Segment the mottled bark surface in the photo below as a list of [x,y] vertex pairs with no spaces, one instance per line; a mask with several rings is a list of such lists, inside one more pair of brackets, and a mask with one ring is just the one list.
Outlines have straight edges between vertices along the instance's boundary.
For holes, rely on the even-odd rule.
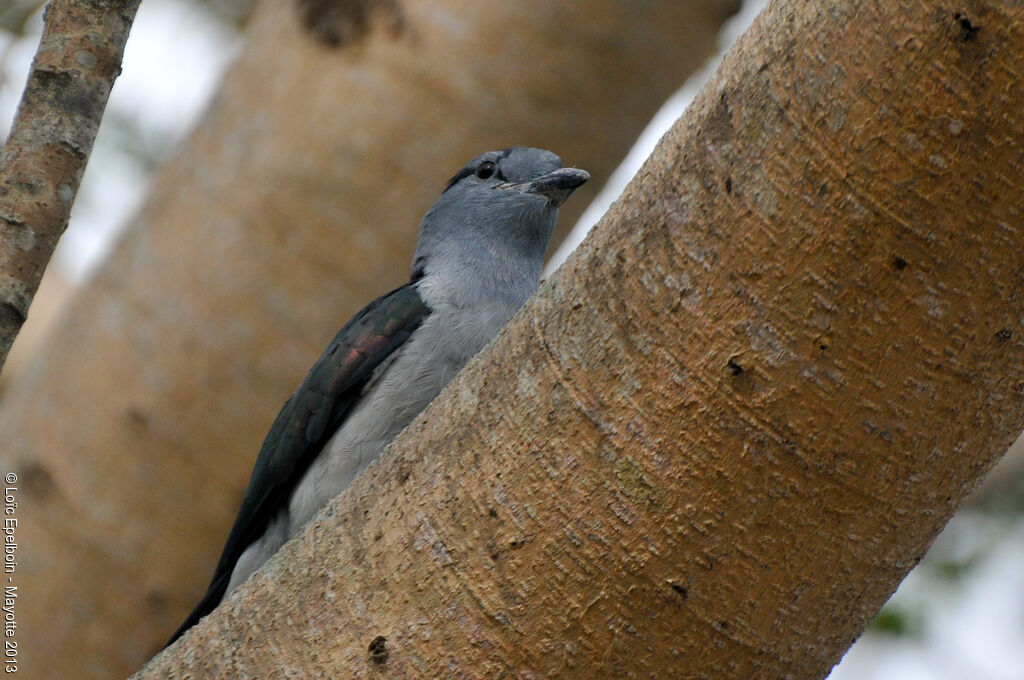
[[[0,429],[14,446],[0,449],[0,463],[31,482],[22,489],[20,540],[22,610],[18,621],[24,667],[35,677],[120,678],[138,669],[164,642],[203,593],[260,445],[274,415],[341,324],[363,304],[407,278],[418,221],[457,168],[482,150],[521,144],[547,147],[600,178],[612,169],[656,109],[711,50],[717,29],[737,3],[600,0],[498,3],[442,1],[368,4],[364,23],[318,13],[319,2],[300,15],[294,2],[266,2],[252,17],[245,45],[212,109],[175,159],[160,172],[149,202],[113,256],[74,301],[73,309],[3,400]],[[562,216],[566,224],[587,201],[581,195]],[[322,34],[332,26],[345,45],[333,48]]]
[[0,370],[4,364],[12,344],[26,318],[45,269],[65,227],[115,78],[120,72],[123,50],[140,0],[54,0],[47,9],[44,30],[10,134],[0,156]]
[[927,1],[774,3],[742,40],[588,240],[499,337],[397,441],[383,463],[373,467],[246,585],[136,678],[336,677],[821,678],[827,673],[919,558],[963,498],[1024,427],[1024,254],[1020,72],[1024,72],[1024,9],[990,1],[953,13]]

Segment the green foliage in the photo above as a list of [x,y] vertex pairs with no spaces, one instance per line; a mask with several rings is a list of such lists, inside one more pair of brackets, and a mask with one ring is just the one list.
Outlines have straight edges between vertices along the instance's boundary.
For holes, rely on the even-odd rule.
[[888,603],[869,624],[868,630],[874,633],[897,638],[912,638],[919,637],[923,627],[923,621],[920,614]]

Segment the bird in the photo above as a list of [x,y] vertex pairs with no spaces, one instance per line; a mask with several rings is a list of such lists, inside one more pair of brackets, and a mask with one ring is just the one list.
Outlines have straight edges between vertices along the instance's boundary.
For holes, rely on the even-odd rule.
[[342,491],[415,418],[469,360],[492,339],[538,287],[543,261],[562,203],[590,177],[585,170],[565,166],[558,155],[542,149],[517,146],[484,153],[471,160],[450,179],[439,198],[421,219],[409,282],[369,303],[341,328],[278,414],[262,445],[239,510],[205,595],[169,641],[168,646],[205,616],[293,536],[333,497]]

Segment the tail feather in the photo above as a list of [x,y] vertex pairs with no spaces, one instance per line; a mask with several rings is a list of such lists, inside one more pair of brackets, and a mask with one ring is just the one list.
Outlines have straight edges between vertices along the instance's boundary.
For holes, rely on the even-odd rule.
[[166,644],[165,648],[171,645],[189,629],[218,606],[223,598],[227,588],[231,573],[229,569],[217,577],[210,585],[202,599]]

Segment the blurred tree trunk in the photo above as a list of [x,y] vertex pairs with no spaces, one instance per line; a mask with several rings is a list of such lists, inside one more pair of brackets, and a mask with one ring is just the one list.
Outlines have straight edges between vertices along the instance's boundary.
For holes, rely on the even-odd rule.
[[774,2],[725,60],[719,71],[578,252],[392,448],[258,574],[136,678],[336,677],[823,678],[925,550],[960,502],[1024,426],[1024,232],[1021,228],[1022,95],[1016,76],[1024,71],[1024,8],[974,1],[968,13],[939,10],[929,2]]
[[[419,219],[457,167],[482,150],[520,144],[548,147],[600,178],[608,174],[661,103],[710,52],[719,26],[738,3],[599,0],[486,3],[455,0],[329,3],[265,2],[251,19],[244,49],[205,120],[156,180],[151,198],[110,260],[75,300],[37,359],[5,393],[0,428],[4,435],[3,466],[19,476],[18,631],[23,666],[37,677],[111,678],[131,673],[164,642],[204,590],[262,439],[275,413],[336,330],[361,304],[406,278]],[[562,217],[568,223],[586,202],[586,193]]]

